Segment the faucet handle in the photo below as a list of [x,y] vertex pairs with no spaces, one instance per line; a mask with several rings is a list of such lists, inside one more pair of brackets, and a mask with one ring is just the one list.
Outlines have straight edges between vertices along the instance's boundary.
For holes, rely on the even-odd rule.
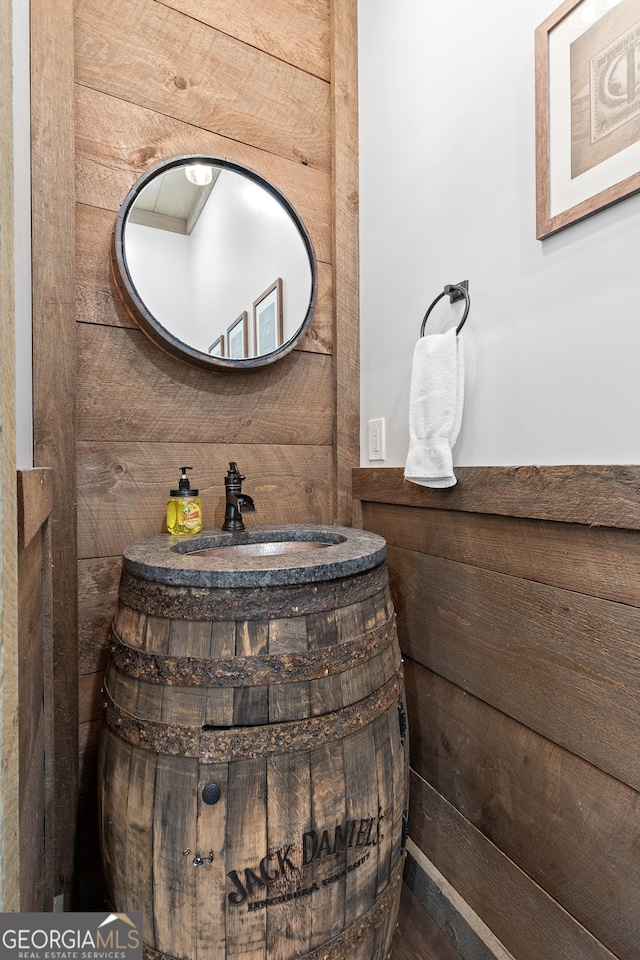
[[230,462],[226,480],[232,483],[241,483],[245,478],[245,476],[241,475],[236,462]]

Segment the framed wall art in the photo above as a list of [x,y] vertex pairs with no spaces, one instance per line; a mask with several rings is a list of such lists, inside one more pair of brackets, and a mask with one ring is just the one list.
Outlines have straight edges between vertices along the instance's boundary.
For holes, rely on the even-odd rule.
[[227,330],[226,338],[227,356],[231,359],[245,359],[248,355],[248,316],[247,311],[244,311]]
[[225,355],[225,343],[224,345],[225,338],[224,334],[216,339],[212,345],[208,348],[208,352],[211,356],[224,357]]
[[273,351],[281,345],[283,338],[282,278],[278,278],[253,304],[253,319],[254,343],[256,354],[261,355]]
[[536,31],[536,234],[540,240],[640,190],[640,0],[566,0]]

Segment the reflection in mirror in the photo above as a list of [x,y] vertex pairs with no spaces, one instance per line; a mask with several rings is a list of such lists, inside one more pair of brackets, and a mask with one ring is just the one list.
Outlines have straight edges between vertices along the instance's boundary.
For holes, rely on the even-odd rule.
[[130,312],[148,335],[172,354],[204,367],[246,367],[267,364],[288,352],[300,341],[311,320],[316,296],[316,263],[309,236],[292,206],[276,188],[242,165],[213,157],[178,157],[159,165],[142,177],[124,201],[115,227],[113,265],[120,292]]

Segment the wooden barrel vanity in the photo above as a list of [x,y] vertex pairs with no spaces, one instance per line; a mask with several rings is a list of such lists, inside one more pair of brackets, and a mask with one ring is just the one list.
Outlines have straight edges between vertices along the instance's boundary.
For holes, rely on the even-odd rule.
[[196,537],[154,537],[126,548],[104,691],[104,721],[100,755],[100,810],[103,865],[109,903],[117,912],[142,912],[145,957],[196,960],[386,960],[396,920],[402,875],[408,792],[408,752],[402,667],[385,564],[385,542],[379,536],[345,527],[254,527],[239,536],[206,531]]

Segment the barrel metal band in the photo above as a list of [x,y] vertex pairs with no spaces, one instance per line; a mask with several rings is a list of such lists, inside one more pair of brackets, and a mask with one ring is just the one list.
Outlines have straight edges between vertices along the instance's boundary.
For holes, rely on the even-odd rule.
[[105,684],[103,688],[103,704],[107,724],[120,738],[129,743],[160,754],[197,758],[204,763],[228,762],[265,756],[276,752],[309,750],[320,744],[344,738],[374,720],[396,703],[401,692],[402,676],[400,670],[377,690],[365,698],[336,711],[315,717],[250,727],[234,727],[230,728],[190,726],[143,719],[126,711],[114,701]]
[[[306,954],[298,956],[298,960],[342,960],[350,951],[369,938],[387,919],[399,896],[403,874],[404,857],[401,857],[393,872],[389,882],[368,911],[348,926],[337,936]],[[143,960],[176,960],[175,956],[154,950],[143,943]]]
[[119,590],[119,600],[131,608],[150,615],[171,619],[228,621],[233,620],[254,620],[284,618],[316,613],[338,608],[367,599],[388,585],[387,569],[384,563],[369,571],[339,580],[332,580],[304,584],[238,588],[210,588],[179,586],[140,580],[123,569]]
[[157,654],[129,646],[112,630],[110,639],[112,659],[117,668],[132,678],[158,684],[192,687],[250,687],[317,679],[322,677],[340,673],[369,661],[386,650],[396,638],[395,615],[389,621],[349,641],[301,652],[220,658],[203,658]]

